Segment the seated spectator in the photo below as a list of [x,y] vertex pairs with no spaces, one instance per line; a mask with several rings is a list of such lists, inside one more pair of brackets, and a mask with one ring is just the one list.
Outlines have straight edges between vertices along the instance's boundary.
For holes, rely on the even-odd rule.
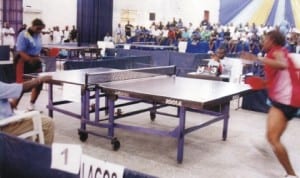
[[136,26],[134,33],[135,32],[136,41],[139,42],[140,42],[141,34],[141,30],[139,26]]
[[178,41],[181,40],[182,36],[182,33],[180,29],[176,27],[175,26],[174,32],[175,30],[175,43],[177,44]]
[[162,40],[162,32],[156,25],[154,29],[152,32],[152,37],[156,44],[160,44]]
[[201,39],[201,33],[199,28],[197,28],[192,34],[191,39],[192,37],[192,42],[193,44],[197,44]]
[[209,61],[207,65],[209,68],[216,67],[217,69],[217,76],[221,75],[224,71],[223,61],[222,61],[224,58],[226,54],[226,49],[224,48],[218,48],[216,51],[216,53],[212,53],[211,55],[211,59]]
[[182,39],[180,40],[187,41],[188,41],[190,37],[190,33],[189,33],[187,28],[185,26],[184,29],[182,33]]
[[297,40],[296,49],[296,53],[300,53],[300,36],[298,33],[297,36]]
[[[49,76],[44,76],[36,79],[25,82],[22,84],[16,84],[18,83],[10,84],[0,82],[0,119],[4,119],[14,115],[14,113],[11,104],[9,100],[14,98],[18,98],[24,92],[31,91],[31,89],[35,87],[40,85],[41,83],[49,81],[52,78]],[[0,127],[0,131],[10,134],[15,135],[19,135],[33,128],[33,124],[31,119],[27,119],[29,120],[25,120],[18,122],[13,123],[3,127]],[[52,144],[54,136],[54,124],[52,119],[46,116],[42,116],[42,127],[44,135],[45,140],[45,144],[50,145]]]
[[[249,42],[250,48],[250,52],[255,52],[253,53],[257,52],[260,52],[261,48],[260,45],[261,47],[260,41],[260,37],[255,33],[253,33],[251,37]],[[253,51],[256,50],[258,51]]]
[[235,53],[237,50],[237,46],[239,42],[241,37],[240,33],[236,27],[233,33],[232,32],[231,38],[229,42],[229,52],[231,53]]
[[166,43],[168,40],[168,34],[169,30],[168,30],[167,26],[165,26],[162,31],[161,42],[159,45]]
[[213,31],[210,36],[209,41],[209,50],[212,51],[213,51],[214,47],[215,47],[216,41],[218,37],[218,33],[217,30],[213,30]]
[[75,42],[73,41],[77,41],[78,32],[74,24],[72,27],[72,30],[70,32],[70,41]]
[[173,45],[174,41],[175,43],[176,37],[175,29],[173,27],[169,29],[168,33],[168,37],[169,45]]
[[108,42],[112,42],[113,40],[112,36],[109,36],[111,35],[107,32],[104,38],[104,41]]
[[207,42],[209,41],[211,33],[210,30],[209,31],[206,27],[201,33],[201,39]]
[[176,27],[180,29],[183,28],[183,23],[181,18],[180,17],[177,23],[177,26]]

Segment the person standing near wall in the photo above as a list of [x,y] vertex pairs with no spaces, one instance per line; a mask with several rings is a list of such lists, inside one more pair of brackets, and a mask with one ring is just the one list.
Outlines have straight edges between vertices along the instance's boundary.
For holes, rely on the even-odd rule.
[[125,37],[128,39],[132,38],[131,37],[131,29],[133,28],[133,24],[132,26],[129,21],[128,21],[126,25],[125,26]]
[[73,42],[77,41],[78,36],[78,32],[74,24],[72,27],[72,30],[70,32],[70,41]]
[[118,25],[115,31],[115,43],[121,43],[122,41],[122,31],[121,24],[118,24]]
[[8,45],[10,48],[11,53],[12,51],[12,56],[13,56],[15,44],[15,32],[13,28],[12,28],[8,22],[4,22],[1,35],[2,35],[2,41],[3,39],[2,44],[4,45]]
[[[34,19],[32,22],[32,26],[27,29],[22,31],[18,36],[17,40],[16,49],[17,54],[14,60],[15,67],[16,71],[16,83],[23,83],[23,75],[27,73],[35,73],[42,72],[42,64],[39,56],[42,48],[42,40],[41,33],[45,26],[45,25],[41,19]],[[28,107],[28,110],[34,110],[35,108],[34,104],[38,97],[42,88],[42,83],[32,89],[30,104]],[[12,103],[13,108],[17,107],[18,103],[22,96],[22,93],[19,98]]]

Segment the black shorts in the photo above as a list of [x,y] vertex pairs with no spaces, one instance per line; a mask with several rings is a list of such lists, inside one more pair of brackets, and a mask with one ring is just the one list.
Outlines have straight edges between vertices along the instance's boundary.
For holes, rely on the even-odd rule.
[[26,61],[25,63],[24,61],[24,74],[35,73],[43,72],[42,71],[42,65],[41,61],[35,61],[34,63],[30,63]]
[[283,104],[273,101],[271,101],[272,106],[276,107],[277,108],[282,111],[285,116],[288,119],[286,120],[291,120],[294,116],[295,118],[297,111],[298,113],[298,108],[291,106]]

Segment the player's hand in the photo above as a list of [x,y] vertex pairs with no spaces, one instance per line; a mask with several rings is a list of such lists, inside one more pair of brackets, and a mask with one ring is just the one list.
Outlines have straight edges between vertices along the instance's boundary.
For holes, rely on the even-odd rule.
[[257,55],[256,57],[254,54],[247,52],[241,52],[240,54],[240,58],[253,61],[257,59]]
[[44,76],[38,77],[38,80],[42,83],[51,81],[52,77],[50,75],[46,75]]

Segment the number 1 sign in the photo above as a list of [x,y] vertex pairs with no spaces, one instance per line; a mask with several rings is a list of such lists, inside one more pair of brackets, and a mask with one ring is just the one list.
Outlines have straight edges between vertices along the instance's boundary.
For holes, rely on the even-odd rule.
[[52,148],[52,156],[51,167],[52,169],[56,169],[72,173],[74,174],[78,174],[80,169],[81,157],[82,153],[82,149],[80,145],[65,144],[53,143]]

